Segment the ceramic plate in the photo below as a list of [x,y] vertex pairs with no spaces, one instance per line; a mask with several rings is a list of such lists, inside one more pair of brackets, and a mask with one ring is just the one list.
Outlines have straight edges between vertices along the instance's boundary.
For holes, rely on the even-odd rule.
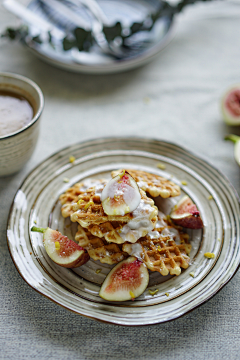
[[[44,161],[31,172],[16,193],[9,216],[7,235],[9,248],[13,260],[20,274],[30,286],[53,301],[77,313],[96,319],[120,325],[145,325],[159,323],[174,319],[188,312],[208,300],[230,280],[238,268],[240,262],[239,239],[239,202],[235,191],[227,179],[217,170],[209,164],[186,150],[173,144],[162,141],[137,138],[105,138],[77,144],[64,149]],[[29,232],[33,225],[58,229],[73,239],[75,229],[68,220],[64,220],[60,213],[59,195],[75,183],[90,178],[110,178],[110,171],[121,167],[145,170],[172,180],[181,187],[182,196],[186,194],[192,198],[201,212],[204,224],[203,230],[189,230],[192,247],[191,256],[191,265],[178,276],[162,276],[156,272],[150,272],[150,281],[147,290],[138,298],[133,301],[119,303],[106,301],[100,298],[98,294],[102,282],[111,267],[92,260],[76,270],[63,268],[53,263],[47,255],[42,242],[42,234]],[[168,212],[178,199],[157,200],[157,205]],[[203,256],[207,252],[215,253],[215,257],[211,260]],[[158,162],[167,166],[161,171],[157,166]],[[154,296],[150,295],[149,290],[159,290]],[[76,158],[74,163],[69,162],[70,155]],[[96,269],[101,269],[101,273],[96,273]],[[67,177],[68,183],[63,182]]]
[[[166,46],[172,38],[173,32],[173,19],[167,17],[163,17],[156,22],[152,30],[139,33],[132,38],[132,50],[121,58],[117,58],[104,54],[97,45],[93,46],[89,52],[80,52],[76,49],[68,51],[63,51],[62,47],[62,43],[55,43],[55,50],[50,44],[40,44],[32,42],[27,43],[27,46],[39,57],[55,66],[71,71],[85,73],[100,74],[113,73],[127,70],[135,68],[148,62]],[[98,1],[100,7],[111,24],[119,21],[125,26],[130,26],[134,22],[143,21],[149,13],[154,13],[158,9],[160,0],[152,0],[148,1],[144,0],[139,1],[135,0],[113,0],[115,1],[102,0]],[[29,9],[33,11],[42,18],[62,30],[70,30],[76,27],[69,19],[46,4],[38,0],[32,0],[29,5]],[[91,19],[89,19],[89,13],[84,6],[81,6],[78,13],[82,19],[86,22],[90,21],[91,27]],[[33,36],[38,34],[38,30],[33,25],[29,29]],[[67,1],[62,1],[64,2],[71,6]]]

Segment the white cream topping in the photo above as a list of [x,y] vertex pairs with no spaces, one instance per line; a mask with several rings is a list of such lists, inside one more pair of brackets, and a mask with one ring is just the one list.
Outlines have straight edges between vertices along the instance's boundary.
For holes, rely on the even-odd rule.
[[102,183],[100,183],[100,180],[94,179],[88,179],[84,181],[82,186],[81,189],[83,191],[84,191],[92,187],[97,186],[102,186]]
[[157,228],[166,227],[167,225],[166,219],[166,215],[163,213],[159,211],[158,214],[158,220],[156,226],[155,224],[155,228]]
[[158,231],[151,231],[147,234],[150,239],[158,239],[159,237],[160,236]]
[[147,183],[143,181],[141,181],[137,182],[137,183],[140,189],[143,189],[144,191],[148,188],[148,184]]
[[137,258],[142,260],[142,258],[141,254],[143,251],[142,246],[138,243],[133,243],[135,244],[128,245],[128,254],[131,256],[135,256]]
[[127,224],[123,226],[119,232],[120,237],[125,241],[132,242],[130,243],[135,243],[140,237],[145,236],[148,232],[152,231],[154,226],[150,218],[151,215],[154,210],[152,206],[144,201],[142,198],[139,205],[132,213],[133,217]]
[[102,192],[106,184],[107,183],[100,183],[102,184],[97,184],[95,187],[95,195],[101,197]]

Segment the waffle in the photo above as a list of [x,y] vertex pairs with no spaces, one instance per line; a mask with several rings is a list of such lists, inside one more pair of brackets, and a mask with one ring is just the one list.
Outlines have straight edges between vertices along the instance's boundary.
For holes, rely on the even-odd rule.
[[108,180],[102,179],[90,179],[80,183],[77,183],[65,191],[65,193],[60,196],[59,199],[62,205],[61,210],[62,215],[65,219],[66,218],[72,214],[74,212],[72,208],[72,204],[77,202],[78,200],[78,196],[84,194],[87,189],[97,185],[99,186],[100,184],[105,185],[107,181]]
[[157,224],[159,226],[143,238],[139,239],[135,244],[124,243],[123,247],[123,251],[142,259],[142,260],[151,271],[158,271],[164,276],[169,275],[180,275],[182,268],[186,269],[189,265],[190,259],[188,255],[191,250],[191,245],[187,243],[188,239],[188,234],[179,231],[179,227],[174,227],[167,219],[162,216]]
[[[72,205],[72,209],[75,211],[71,215],[71,222],[78,222],[82,226],[86,228],[93,224],[97,225],[102,224],[108,222],[118,222],[126,224],[133,220],[138,216],[144,218],[145,221],[153,219],[157,214],[157,208],[154,204],[153,200],[147,197],[144,191],[140,190],[141,196],[141,200],[139,206],[133,212],[123,215],[107,215],[104,211],[101,202],[101,193],[99,188],[95,187],[86,190],[84,194],[79,195],[78,202]],[[147,232],[152,229],[152,224],[151,227]],[[155,221],[156,223],[157,219],[156,217]]]
[[75,239],[79,244],[81,246],[88,251],[89,256],[94,260],[98,260],[102,263],[111,264],[109,265],[115,264],[121,261],[129,255],[122,251],[122,246],[112,243],[107,243],[107,241],[91,234],[88,230],[84,229],[81,225],[78,225],[78,230],[75,236]]
[[[163,198],[167,198],[172,197],[179,196],[181,191],[179,186],[175,184],[171,181],[166,179],[166,178],[153,174],[144,171],[138,170],[127,169],[126,171],[134,178],[138,185],[140,189],[144,190],[152,196],[155,197],[160,196]],[[111,173],[112,177],[116,177],[119,173],[123,171],[124,170],[118,170]]]
[[[95,224],[91,225],[87,228],[92,234],[101,238],[105,238],[109,242],[120,244],[124,243],[126,241],[133,243],[135,243],[139,238],[144,236],[148,233],[149,229],[143,227],[139,229],[135,230],[130,229],[127,223],[123,223],[115,221],[110,221],[100,224]],[[157,217],[155,216],[149,220],[151,229],[153,229],[157,222]],[[126,234],[123,233],[127,230]]]

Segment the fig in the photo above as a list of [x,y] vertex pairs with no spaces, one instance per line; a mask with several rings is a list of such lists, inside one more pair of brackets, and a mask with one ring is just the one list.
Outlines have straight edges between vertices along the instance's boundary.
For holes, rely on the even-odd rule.
[[186,195],[175,205],[170,214],[170,217],[175,224],[186,228],[195,229],[201,229],[203,226],[203,222],[201,218],[200,213],[196,206],[190,198]]
[[141,198],[140,192],[137,184],[135,180],[124,170],[122,172],[113,178],[107,183],[102,192],[101,196],[101,200],[104,211],[107,215],[124,215],[131,212],[137,208],[140,202]]
[[148,285],[149,279],[149,274],[146,265],[135,257],[131,256],[117,264],[110,272],[105,279],[101,287],[99,294],[103,299],[111,301],[122,301],[133,300],[137,297],[141,295],[145,290]]
[[221,103],[221,107],[224,120],[228,125],[240,125],[240,84],[238,84],[233,87],[226,92],[223,96]]
[[57,264],[64,267],[69,268],[75,268],[80,266],[84,264],[89,260],[89,256],[86,250],[85,250],[80,246],[66,236],[63,235],[59,232],[55,230],[48,228],[41,228],[34,226],[31,229],[31,231],[39,232],[43,233],[43,243],[46,251],[49,257]]
[[234,149],[234,155],[235,159],[239,166],[240,166],[240,137],[236,135],[230,134],[225,137],[225,140],[229,140],[233,142],[235,144]]

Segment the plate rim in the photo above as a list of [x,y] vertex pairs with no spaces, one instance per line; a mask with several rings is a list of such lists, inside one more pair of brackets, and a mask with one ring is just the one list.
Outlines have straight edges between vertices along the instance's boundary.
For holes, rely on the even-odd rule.
[[146,137],[132,136],[107,136],[109,137],[93,138],[89,139],[72,144],[58,150],[53,153],[52,155],[48,156],[44,159],[38,164],[26,175],[16,191],[13,198],[9,211],[7,220],[6,233],[7,243],[9,252],[12,260],[18,272],[25,282],[33,289],[37,292],[50,300],[56,304],[76,314],[95,320],[113,325],[128,326],[128,327],[139,326],[158,325],[159,323],[163,323],[175,320],[184,316],[210,300],[212,298],[235,276],[240,267],[240,259],[234,271],[229,274],[227,279],[221,285],[203,300],[199,304],[195,305],[190,309],[184,312],[169,319],[158,321],[153,323],[135,324],[125,324],[121,322],[100,319],[93,315],[93,316],[88,315],[80,313],[57,301],[46,294],[42,292],[29,283],[24,277],[16,263],[10,248],[10,241],[8,235],[9,224],[11,219],[11,215],[13,210],[14,205],[14,201],[18,192],[22,187],[27,180],[36,169],[49,160],[63,151],[66,151],[78,146],[83,147],[88,143],[90,144],[93,143],[97,144],[103,143],[107,140],[111,141],[118,140],[122,141],[125,140],[135,140],[147,142],[151,143],[154,142],[171,145],[178,148],[191,155],[206,163],[210,166],[216,171],[226,180],[228,184],[231,188],[239,205],[240,205],[240,198],[237,191],[230,181],[226,175],[208,161],[202,157],[197,155],[193,152],[185,147],[177,144],[177,143],[165,140],[153,138]]

